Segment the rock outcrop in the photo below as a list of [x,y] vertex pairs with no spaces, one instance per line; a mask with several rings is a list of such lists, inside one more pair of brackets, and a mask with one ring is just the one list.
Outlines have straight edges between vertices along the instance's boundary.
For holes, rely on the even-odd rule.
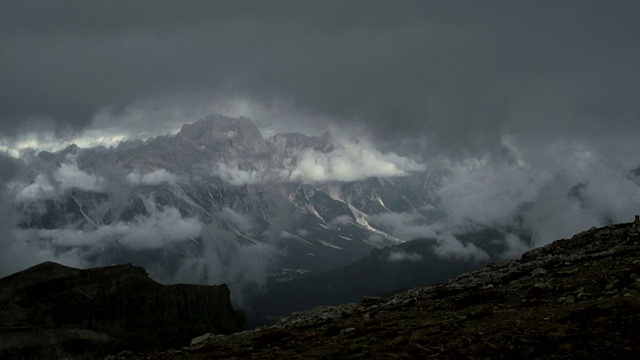
[[0,280],[0,358],[102,358],[106,353],[128,349],[139,351],[185,345],[195,336],[208,332],[220,334],[229,334],[243,329],[245,316],[231,307],[228,286],[171,285],[165,286],[151,280],[142,268],[127,265],[81,270],[50,262],[46,262]]
[[196,338],[189,347],[152,354],[121,353],[113,358],[178,359],[240,358],[254,359],[273,358],[300,359],[304,358],[401,359],[435,358],[442,359],[589,359],[638,358],[640,351],[640,219],[632,223],[595,228],[524,254],[521,259],[498,264],[490,264],[480,270],[467,273],[435,286],[418,288],[386,298],[367,297],[358,303],[329,307],[320,307],[294,314],[271,326],[229,335],[212,335]]

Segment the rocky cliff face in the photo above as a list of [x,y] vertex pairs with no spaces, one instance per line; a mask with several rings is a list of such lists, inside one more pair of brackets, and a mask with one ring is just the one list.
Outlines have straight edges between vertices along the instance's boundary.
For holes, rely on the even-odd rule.
[[321,307],[293,314],[276,325],[230,335],[211,335],[195,338],[191,347],[156,354],[152,356],[123,352],[117,358],[176,359],[240,358],[297,358],[410,359],[434,357],[440,359],[505,359],[524,358],[547,359],[624,359],[637,358],[640,351],[640,256],[640,221],[637,217],[634,223],[595,228],[524,254],[521,259],[487,266],[434,286],[418,288],[386,298],[365,298],[358,303],[329,307]]
[[66,267],[55,263],[47,262],[0,280],[0,358],[30,358],[97,357],[122,348],[153,349],[184,344],[193,336],[206,332],[226,334],[242,330],[244,323],[243,315],[231,307],[228,286],[162,285],[150,279],[142,268],[125,265],[83,270]]

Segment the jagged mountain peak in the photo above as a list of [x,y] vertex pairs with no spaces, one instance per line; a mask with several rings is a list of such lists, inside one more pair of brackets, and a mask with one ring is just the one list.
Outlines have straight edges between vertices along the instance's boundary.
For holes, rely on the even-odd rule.
[[60,161],[70,154],[77,155],[82,149],[74,143],[63,149],[56,152],[42,151],[36,156],[41,159],[47,161]]
[[213,114],[189,124],[184,124],[181,129],[178,135],[204,146],[242,147],[255,152],[263,152],[267,150],[267,145],[260,131],[251,120],[245,117],[232,118],[217,114]]
[[126,140],[121,142],[116,146],[115,150],[118,151],[125,151],[129,150],[134,149],[143,145],[144,141],[140,139],[135,139],[131,140]]

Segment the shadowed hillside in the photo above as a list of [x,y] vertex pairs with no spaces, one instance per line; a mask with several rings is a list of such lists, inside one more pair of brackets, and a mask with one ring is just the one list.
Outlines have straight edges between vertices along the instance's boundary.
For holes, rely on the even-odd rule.
[[470,272],[434,286],[413,289],[387,298],[368,297],[357,303],[317,308],[293,314],[274,325],[231,335],[210,335],[196,338],[191,347],[148,355],[137,355],[131,352],[120,353],[118,358],[136,359],[283,358],[293,359],[316,358],[386,359],[390,358],[409,359],[434,357],[440,359],[481,358],[504,359],[525,358],[548,359],[636,359],[640,349],[640,257],[640,219],[635,222],[590,229],[567,240],[559,240],[547,246],[525,253],[520,260],[488,265],[481,270]]

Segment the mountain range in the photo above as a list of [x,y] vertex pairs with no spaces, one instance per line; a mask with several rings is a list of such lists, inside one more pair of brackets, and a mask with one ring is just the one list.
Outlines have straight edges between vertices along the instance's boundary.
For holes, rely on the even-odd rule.
[[[311,136],[299,133],[281,133],[266,138],[250,119],[211,115],[183,126],[178,133],[141,140],[128,140],[114,147],[79,148],[73,144],[58,152],[45,151],[23,158],[19,174],[7,183],[1,195],[5,217],[0,226],[13,237],[13,247],[27,247],[36,261],[53,260],[75,267],[106,266],[128,262],[145,268],[153,279],[164,283],[229,284],[234,303],[247,311],[250,325],[268,324],[293,311],[317,305],[355,301],[363,295],[389,294],[410,287],[427,285],[491,262],[515,257],[541,242],[535,224],[558,212],[547,204],[549,197],[531,201],[507,187],[490,196],[476,192],[475,184],[458,183],[455,167],[414,161],[410,154],[379,150],[385,147],[362,138],[333,133]],[[613,223],[624,209],[612,215],[590,212],[594,186],[586,182],[574,183],[561,180],[553,199],[572,211],[584,211],[590,218],[571,217],[570,230],[593,218],[598,225]],[[626,179],[637,192],[637,170],[632,170]],[[500,174],[481,174],[486,178],[501,184]],[[470,220],[459,215],[459,211],[473,215]],[[464,164],[468,167],[478,167],[477,163]]]
[[[228,282],[239,280],[264,281],[263,273],[283,279],[340,267],[369,254],[370,250],[400,244],[413,238],[429,236],[418,228],[445,215],[438,209],[435,192],[448,173],[443,169],[426,169],[409,158],[380,152],[373,147],[337,140],[327,133],[320,136],[309,136],[298,133],[278,134],[266,139],[249,119],[213,115],[182,127],[178,134],[125,142],[114,148],[101,147],[82,149],[72,145],[59,152],[39,152],[23,171],[23,180],[11,183],[14,217],[26,239],[49,244],[57,255],[73,250],[80,264],[107,265],[114,263],[131,262],[147,267],[152,275],[163,281]],[[408,222],[419,230],[407,235],[393,229]],[[381,167],[357,165],[369,157]],[[387,214],[412,214],[410,219],[394,218]],[[256,251],[266,255],[261,260],[252,256]],[[233,268],[239,279],[224,273]]]

